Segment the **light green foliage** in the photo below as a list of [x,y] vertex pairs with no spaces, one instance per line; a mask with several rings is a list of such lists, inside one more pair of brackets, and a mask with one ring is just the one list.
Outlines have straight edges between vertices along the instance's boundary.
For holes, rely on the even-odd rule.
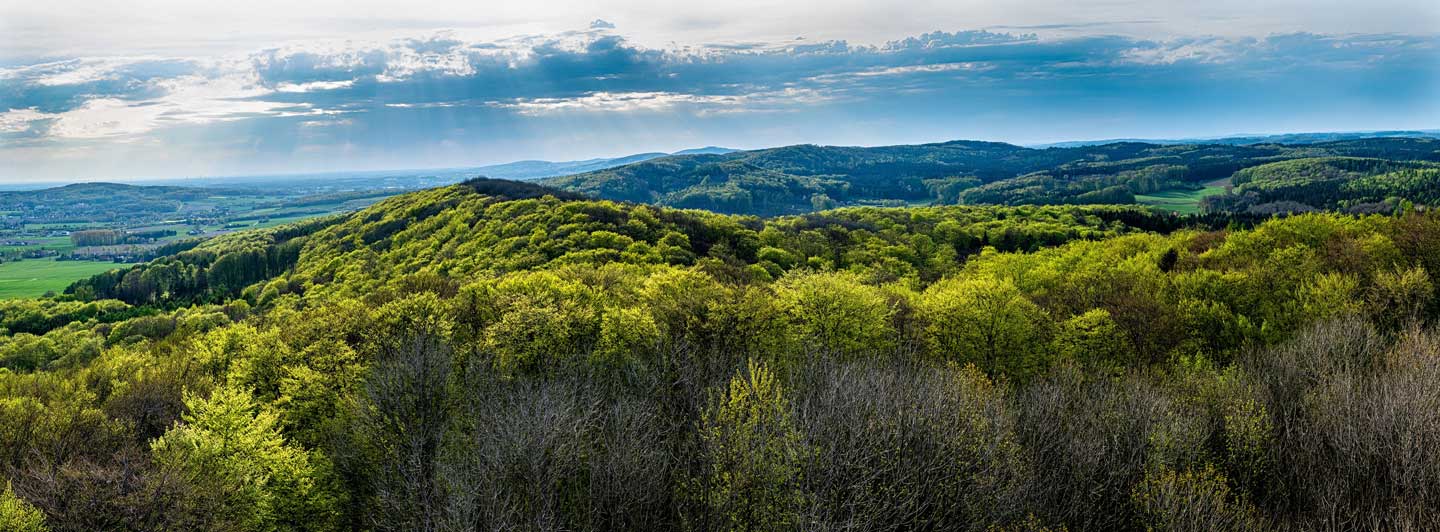
[[116,324],[111,330],[107,341],[111,344],[142,342],[148,340],[157,340],[165,337],[175,331],[176,324],[173,316],[165,315],[150,315],[133,318]]
[[1054,340],[1054,351],[1058,359],[1075,361],[1090,367],[1115,371],[1135,365],[1135,351],[1124,331],[1116,324],[1109,311],[1102,309],[1093,309],[1062,322],[1057,329]]
[[298,354],[299,363],[283,367],[279,383],[279,395],[274,404],[286,433],[307,446],[323,444],[343,410],[344,402],[360,384],[365,369],[357,353],[344,342],[330,339],[318,341],[307,346]]
[[570,363],[593,341],[600,326],[596,310],[575,298],[548,299],[542,289],[533,295],[520,295],[508,301],[499,320],[485,329],[485,346],[494,352],[496,367],[505,371],[545,372]]
[[16,496],[11,485],[7,483],[5,490],[0,493],[0,530],[11,532],[47,532],[44,515],[33,506]]
[[795,256],[786,250],[774,247],[767,246],[760,249],[757,253],[757,259],[763,261],[768,261],[778,266],[783,269],[788,269],[794,266],[797,260]]
[[752,360],[743,373],[735,376],[702,415],[699,435],[706,465],[701,477],[692,481],[689,486],[704,508],[704,523],[691,523],[701,529],[735,531],[762,531],[787,529],[799,525],[799,517],[805,497],[798,487],[802,461],[806,459],[808,452],[792,418],[791,406],[774,374]]
[[1256,479],[1263,478],[1267,471],[1269,458],[1267,450],[1272,444],[1272,420],[1264,405],[1250,398],[1242,398],[1231,402],[1226,407],[1224,414],[1224,437],[1228,462],[1227,466],[1242,483],[1252,482]]
[[518,303],[496,323],[487,330],[487,345],[496,351],[496,360],[498,367],[509,370],[539,370],[562,361],[566,355],[573,353],[576,349],[572,342],[577,336],[571,327],[572,317],[559,309],[534,305],[533,303]]
[[39,372],[27,375],[15,375],[0,369],[0,455],[11,464],[18,464],[25,460],[59,460],[80,450],[96,445],[105,445],[124,432],[123,422],[110,419],[100,407],[97,394],[77,379],[68,379],[57,373]]
[[1401,270],[1386,270],[1375,273],[1373,287],[1366,300],[1371,312],[1385,327],[1394,328],[1419,318],[1422,312],[1433,301],[1435,288],[1427,271],[1420,266]]
[[1255,508],[1244,498],[1232,493],[1224,476],[1211,467],[1180,471],[1161,466],[1149,472],[1133,493],[1133,499],[1143,513],[1147,530],[1183,532],[1226,531],[1246,532],[1265,528]]
[[1437,198],[1435,191],[1440,169],[1433,162],[1351,157],[1315,157],[1274,162],[1243,169],[1235,173],[1232,179],[1237,187],[1234,194],[1220,197],[1212,206],[1238,211],[1265,212],[1305,211],[1321,208],[1347,208],[1362,212],[1389,212],[1403,209],[1404,202],[1411,201],[1432,204]]
[[218,381],[226,380],[250,390],[262,401],[272,401],[280,395],[280,383],[286,366],[294,361],[295,357],[288,345],[283,342],[277,329],[259,330],[247,323],[231,327],[217,329],[195,338],[188,348],[200,368]]
[[661,338],[659,329],[650,315],[639,309],[631,308],[612,308],[605,311],[601,316],[600,334],[592,356],[600,366],[619,367],[641,362],[648,361],[648,356],[654,352]]
[[320,483],[324,477],[321,462],[304,450],[287,443],[279,431],[279,418],[274,412],[257,405],[249,393],[240,388],[227,386],[215,389],[209,398],[187,395],[185,402],[189,410],[182,422],[151,445],[156,461],[182,475],[195,485],[192,497],[213,499],[218,515],[206,516],[218,523],[231,523],[244,530],[323,530],[333,527],[337,516],[336,500]]
[[26,333],[22,333],[11,336],[0,337],[0,367],[23,372],[46,368],[51,369],[79,366],[96,358],[104,347],[104,340],[89,330],[79,324],[72,324],[61,328],[52,330],[41,336]]
[[1297,300],[1301,307],[1301,313],[1306,321],[1316,321],[1363,312],[1363,301],[1359,298],[1360,281],[1353,276],[1337,272],[1320,274],[1310,282],[1302,284]]
[[1048,339],[1045,312],[1023,295],[1013,283],[1007,280],[981,279],[947,279],[928,288],[919,299],[919,308],[926,321],[925,338],[935,354],[946,359],[973,364],[988,372],[1022,376],[1042,366],[1047,360],[1044,347]]
[[780,280],[775,287],[776,295],[799,336],[812,348],[828,354],[845,355],[876,353],[893,344],[895,333],[890,322],[893,311],[888,300],[879,289],[862,283],[853,275],[842,273],[793,273]]
[[729,297],[729,290],[720,284],[710,275],[695,270],[664,270],[646,278],[640,294],[644,305],[650,309],[662,331],[667,337],[704,336],[714,323],[709,318],[715,306]]

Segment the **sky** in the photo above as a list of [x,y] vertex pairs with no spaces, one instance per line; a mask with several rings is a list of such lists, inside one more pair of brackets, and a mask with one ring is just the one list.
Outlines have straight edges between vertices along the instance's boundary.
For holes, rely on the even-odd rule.
[[0,0],[0,182],[80,181],[382,169],[462,167],[530,159],[567,160],[716,145],[742,149],[794,144],[874,145],[977,139],[1025,144],[1103,138],[1174,138],[1266,133],[1440,128],[1440,3],[1433,0],[1306,1],[1056,0],[863,2],[848,0],[686,2],[594,1],[455,2],[362,0],[207,2],[169,0],[126,2]]

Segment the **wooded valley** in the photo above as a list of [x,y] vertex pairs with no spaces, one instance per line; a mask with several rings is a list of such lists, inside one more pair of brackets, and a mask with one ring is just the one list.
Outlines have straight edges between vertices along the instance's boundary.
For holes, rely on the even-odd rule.
[[[359,212],[220,236],[161,259],[81,280],[57,298],[0,301],[0,405],[0,528],[19,530],[1093,530],[1424,529],[1440,526],[1440,350],[1434,272],[1440,271],[1440,217],[1420,194],[1381,213],[1314,212],[1275,217],[1234,213],[1190,216],[1125,205],[854,207],[767,219],[595,199],[528,183],[479,179],[385,199]],[[1327,159],[1315,163],[1341,184],[1281,198],[1342,206],[1336,194],[1427,179],[1427,165]],[[1304,161],[1237,173],[1240,193],[1272,194]]]

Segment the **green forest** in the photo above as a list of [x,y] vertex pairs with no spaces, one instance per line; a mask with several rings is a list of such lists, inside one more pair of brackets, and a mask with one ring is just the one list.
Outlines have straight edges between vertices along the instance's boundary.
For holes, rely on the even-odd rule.
[[[957,177],[903,169],[914,154],[896,153],[892,162],[851,160],[852,177],[796,176],[753,152],[654,159],[638,165],[697,164],[673,176],[745,170],[746,177],[692,196],[616,196],[628,180],[565,188],[483,178],[386,198],[362,210],[176,245],[161,258],[88,277],[53,297],[0,301],[0,530],[48,530],[728,530],[1420,530],[1440,527],[1440,303],[1440,212],[1434,211],[1434,145],[1411,139],[1384,148],[1244,147],[1258,161],[1274,151],[1308,151],[1305,157],[1199,170],[1205,148],[1110,146],[1116,152],[1178,150],[1158,163],[1116,163],[1114,185],[1145,190],[1233,175],[1233,187],[1199,214],[1087,201],[966,201],[1007,190],[997,176],[1052,152],[973,143],[944,148],[1010,166]],[[954,200],[926,207],[846,206],[849,193],[886,185],[901,200],[941,193]],[[675,208],[713,206],[724,190],[747,190],[750,215]],[[1072,189],[1041,184],[1033,193],[1069,195]],[[743,188],[765,183],[776,197]]]
[[[840,206],[987,205],[1136,204],[1154,195],[1169,196],[1204,191],[1207,184],[1220,182],[1237,187],[1227,196],[1204,202],[1204,211],[1267,214],[1343,208],[1356,212],[1378,209],[1381,204],[1394,208],[1399,199],[1433,200],[1440,150],[1440,139],[1396,137],[1342,140],[1304,144],[1184,144],[1166,145],[1132,142],[1038,149],[993,142],[959,141],[931,144],[872,147],[845,147],[804,145],[717,154],[677,155],[587,173],[544,179],[544,184],[605,199],[648,203],[726,213],[771,216],[825,210]],[[1202,210],[1199,197],[1177,211],[1190,213]],[[1340,187],[1340,183],[1368,177],[1369,183]]]

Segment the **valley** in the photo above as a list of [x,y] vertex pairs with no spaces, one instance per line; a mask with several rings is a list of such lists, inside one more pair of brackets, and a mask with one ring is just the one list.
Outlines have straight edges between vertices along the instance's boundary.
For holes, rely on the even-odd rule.
[[[1421,523],[1435,517],[1421,486],[1438,478],[1432,470],[1392,475],[1440,443],[1440,428],[1422,421],[1440,406],[1433,391],[1440,248],[1434,140],[1368,139],[1362,143],[1251,147],[1121,145],[1041,150],[972,142],[870,149],[805,146],[756,151],[658,157],[608,170],[526,182],[478,177],[426,188],[259,194],[252,189],[80,185],[10,197],[15,259],[0,268],[0,450],[10,483],[0,498],[57,528],[219,529],[254,518],[258,529],[368,529],[357,522],[403,531],[463,515],[487,529],[518,527],[543,515],[561,529],[672,528],[692,521],[777,530],[795,525],[942,528],[961,523],[1139,530],[1192,510],[1242,529],[1340,527],[1321,504],[1339,504],[1367,520]],[[1382,476],[1392,483],[1332,501],[1337,486]],[[82,260],[120,254],[136,263]],[[1195,502],[1194,493],[1240,493]],[[1017,204],[973,203],[996,196]]]
[[1440,530],[1440,49],[1440,1],[1306,2],[1003,1],[997,2],[534,0],[523,2],[147,2],[0,2],[0,532],[1351,532]]
[[1202,200],[1208,197],[1226,194],[1226,188],[1230,183],[1230,178],[1222,178],[1208,183],[1204,183],[1198,188],[1185,188],[1161,190],[1146,194],[1135,194],[1136,203],[1174,212],[1181,214],[1198,214],[1202,212]]
[[[235,231],[262,228],[353,211],[407,190],[458,182],[488,169],[512,176],[521,171],[539,182],[596,198],[760,216],[795,214],[852,206],[1131,204],[1192,216],[1227,213],[1246,216],[1337,208],[1375,212],[1397,209],[1401,197],[1432,201],[1420,191],[1433,187],[1440,158],[1440,139],[1383,137],[1292,145],[1206,145],[1108,144],[1042,149],[967,141],[922,145],[866,148],[802,146],[746,151],[712,148],[563,163],[537,161],[464,169],[265,179],[202,180],[203,187],[84,184],[34,191],[0,192],[0,283],[11,283],[0,297],[39,296],[106,267],[93,264],[60,266],[62,262],[134,263],[181,251],[205,239]],[[1355,183],[1331,192],[1317,205],[1306,204],[1316,187],[1336,187],[1341,180]],[[542,177],[567,169],[580,172],[556,177]],[[1244,181],[1227,193],[1235,174]],[[1342,172],[1335,165],[1355,167]]]

